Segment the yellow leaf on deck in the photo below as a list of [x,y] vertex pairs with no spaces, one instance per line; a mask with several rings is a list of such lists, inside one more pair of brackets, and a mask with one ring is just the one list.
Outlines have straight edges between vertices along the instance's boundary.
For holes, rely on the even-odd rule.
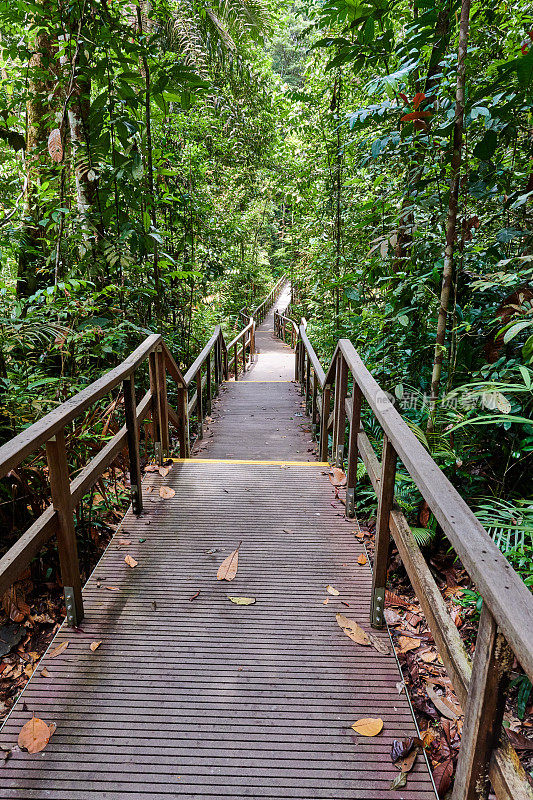
[[125,563],[132,568],[134,568],[138,565],[138,561],[135,560],[132,556],[128,554],[128,555],[125,556]]
[[361,553],[357,560],[357,563],[360,565],[365,565],[367,562],[367,558],[365,554],[363,553]]
[[326,590],[330,595],[337,596],[339,595],[339,591],[337,589],[330,585],[329,584],[326,588]]
[[95,641],[90,644],[90,650],[93,652],[97,650],[102,643],[103,640],[99,640],[101,641]]
[[228,599],[233,603],[239,605],[248,605],[255,604],[257,598],[248,597],[244,597],[228,596]]
[[336,616],[337,623],[343,630],[346,635],[353,641],[361,645],[366,646],[371,645],[368,637],[364,630],[354,621],[346,617],[342,614],[338,613]]
[[159,496],[165,499],[169,499],[175,496],[175,490],[168,486],[162,486],[159,490]]
[[377,735],[383,730],[383,720],[380,718],[365,718],[357,721],[351,726],[355,732],[363,736],[372,737]]

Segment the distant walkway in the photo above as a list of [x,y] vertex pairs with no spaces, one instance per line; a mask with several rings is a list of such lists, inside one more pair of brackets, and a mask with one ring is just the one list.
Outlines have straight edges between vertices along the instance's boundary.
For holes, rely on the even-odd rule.
[[[194,454],[205,458],[301,460],[315,461],[316,445],[312,438],[310,422],[306,416],[299,389],[294,382],[294,351],[275,336],[273,330],[274,309],[271,309],[255,334],[258,353],[254,364],[237,382],[231,381],[222,386],[220,397],[213,405],[213,423],[206,426],[203,439],[194,450]],[[286,287],[274,307],[284,311],[290,300],[290,288]]]

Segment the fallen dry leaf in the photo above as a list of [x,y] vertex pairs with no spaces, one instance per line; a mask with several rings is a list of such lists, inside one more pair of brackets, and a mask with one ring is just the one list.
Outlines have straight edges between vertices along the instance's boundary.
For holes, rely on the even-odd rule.
[[386,590],[385,593],[385,606],[395,606],[408,609],[410,608],[410,604],[404,599],[398,595]]
[[135,560],[132,556],[128,554],[128,555],[125,556],[125,563],[132,568],[134,568],[138,565],[138,561]]
[[127,546],[131,545],[131,540],[125,539],[119,539],[118,542],[118,546]]
[[452,758],[450,758],[438,764],[433,770],[433,777],[439,798],[443,798],[448,790],[450,786],[453,773],[453,762]]
[[164,499],[169,499],[175,496],[175,490],[168,486],[162,486],[159,490],[159,496]]
[[221,563],[217,572],[217,580],[223,580],[230,581],[234,579],[236,575],[238,567],[238,559],[239,549],[242,543],[241,541],[236,549]]
[[387,643],[384,641],[371,634],[367,634],[371,644],[375,650],[381,653],[386,655],[390,654],[390,649]]
[[106,586],[105,589],[111,591],[119,591],[121,590],[117,587],[113,586]]
[[390,789],[393,790],[400,789],[406,786],[407,780],[407,774],[402,771],[395,777],[390,786]]
[[332,467],[329,473],[329,479],[333,486],[338,487],[345,486],[347,481],[347,477],[343,470],[337,467]]
[[367,718],[363,719],[360,719],[351,726],[354,731],[362,736],[373,737],[379,734],[383,728],[383,720],[379,718]]
[[101,641],[95,641],[90,644],[90,650],[93,652],[97,650],[102,643],[103,640],[99,640]]
[[399,647],[399,652],[403,654],[411,650],[419,648],[421,644],[420,640],[416,639],[406,636],[400,636],[398,640]]
[[18,737],[18,746],[30,753],[37,753],[42,751],[48,743],[51,736],[55,729],[55,724],[53,727],[49,726],[42,720],[34,716],[22,728]]
[[329,599],[331,598],[327,597],[323,600],[323,604],[326,605],[329,603]]
[[329,584],[326,588],[326,590],[329,594],[334,596],[338,596],[340,593],[337,589],[330,585]]
[[161,477],[165,477],[169,474],[170,468],[168,467],[159,467],[158,471]]
[[50,676],[50,675],[49,671],[45,668],[43,668],[40,672],[40,676],[46,678]]
[[533,751],[533,740],[529,738],[523,734],[519,733],[508,728],[503,728],[510,742],[517,750],[528,751]]
[[448,719],[455,720],[462,716],[462,711],[459,706],[453,703],[447,697],[437,695],[433,687],[435,685],[431,683],[426,685],[427,693],[436,709],[444,716]]
[[367,558],[365,554],[363,553],[361,553],[357,560],[357,563],[360,565],[365,565],[367,562]]
[[336,616],[337,623],[348,637],[353,641],[361,645],[366,646],[370,645],[370,641],[364,630],[354,621],[346,617],[342,614],[338,613]]
[[49,654],[49,658],[54,658],[64,652],[67,648],[69,644],[69,641],[66,641],[61,644],[55,647]]
[[230,601],[235,604],[240,605],[248,605],[255,604],[257,598],[249,597],[245,597],[227,596]]
[[437,660],[438,656],[436,652],[428,651],[426,651],[420,654],[420,658],[426,663],[432,663]]

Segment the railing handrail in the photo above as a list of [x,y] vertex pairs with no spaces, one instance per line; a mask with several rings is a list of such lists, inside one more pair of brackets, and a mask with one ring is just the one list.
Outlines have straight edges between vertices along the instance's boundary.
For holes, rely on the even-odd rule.
[[134,371],[162,342],[162,335],[152,334],[145,339],[128,357],[117,366],[57,407],[9,441],[0,447],[0,478],[4,477],[10,470],[15,468],[27,457],[94,403],[114,388]]
[[269,301],[272,303],[272,298],[274,298],[283,284],[287,281],[286,275],[282,275],[268,294],[252,311],[248,311],[247,306],[243,306],[238,312],[241,317],[254,318],[258,313]]
[[[305,348],[322,389],[334,383],[338,353],[342,352],[354,379],[396,452],[438,521],[471,578],[486,601],[490,609],[529,677],[533,681],[533,597],[525,584],[493,541],[472,511],[398,412],[365,365],[349,339],[340,339],[327,370],[323,369],[303,327],[299,331],[300,340]],[[503,593],[497,591],[505,586]]]
[[[386,393],[382,390],[348,339],[340,339],[328,367],[324,371],[303,325],[299,325],[296,347],[296,379],[302,383],[302,392],[311,403],[313,423],[320,421],[320,458],[326,461],[329,451],[329,427],[333,427],[333,461],[343,466],[347,418],[349,423],[346,494],[346,515],[354,515],[358,455],[362,458],[378,498],[372,590],[371,625],[382,627],[390,534],[395,542],[465,716],[461,748],[452,798],[456,800],[470,800],[488,775],[499,800],[530,800],[533,794],[524,771],[510,744],[504,740],[498,744],[504,706],[505,688],[515,655],[527,675],[533,680],[533,596],[466,503],[398,412]],[[404,515],[394,503],[394,489],[397,458],[402,461],[484,600],[473,664]],[[381,464],[361,424],[361,402],[364,398],[383,431],[383,451]],[[276,314],[276,333],[284,337],[285,331],[279,322],[283,315]],[[353,380],[352,397],[347,396],[349,373]],[[329,413],[334,385],[334,412]]]
[[244,337],[246,333],[247,333],[254,328],[254,321],[252,317],[250,317],[250,321],[231,341],[231,342],[226,345],[229,352],[232,347]]
[[184,382],[187,389],[192,383],[194,381],[199,370],[209,356],[215,344],[219,338],[223,338],[221,326],[217,324],[212,335],[202,350],[193,363],[186,372],[184,376]]

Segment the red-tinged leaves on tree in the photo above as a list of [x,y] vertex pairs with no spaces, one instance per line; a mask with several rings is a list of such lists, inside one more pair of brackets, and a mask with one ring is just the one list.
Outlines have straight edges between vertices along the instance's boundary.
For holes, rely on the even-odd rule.
[[61,134],[60,129],[57,128],[52,130],[48,138],[48,150],[51,157],[54,162],[59,163],[63,160],[63,147],[61,139]]
[[425,93],[421,92],[417,93],[416,93],[413,99],[413,107],[416,111],[419,107],[422,102],[426,99]]
[[409,101],[407,96],[403,93],[399,93],[400,98],[403,100],[406,105],[409,104]]
[[450,786],[453,773],[453,762],[451,758],[438,764],[433,771],[433,777],[439,798],[444,798]]
[[431,116],[431,112],[427,111],[416,111],[407,114],[401,117],[401,121],[404,122],[419,120],[426,118]]

